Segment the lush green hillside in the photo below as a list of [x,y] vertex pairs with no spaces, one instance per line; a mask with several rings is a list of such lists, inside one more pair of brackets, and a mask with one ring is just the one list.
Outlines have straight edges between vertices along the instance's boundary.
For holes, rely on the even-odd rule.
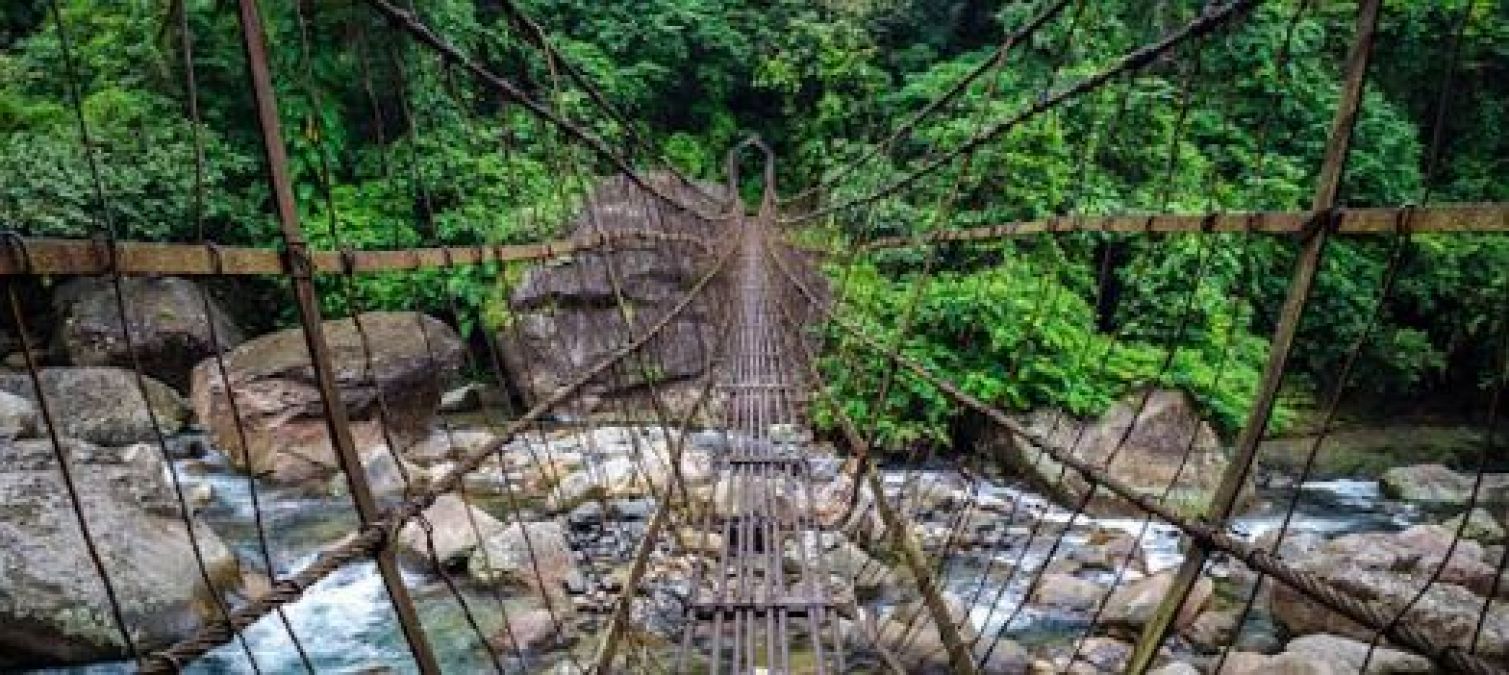
[[[1005,36],[1050,3],[913,0],[637,0],[529,0],[520,4],[665,156],[694,176],[717,178],[724,149],[752,131],[770,140],[781,156],[780,181],[789,194],[860,151],[982,61]],[[1305,208],[1329,123],[1354,5],[1273,0],[1204,48],[1179,50],[1131,82],[1122,82],[1020,127],[982,149],[966,172],[943,170],[898,199],[826,222],[814,236],[829,243],[1065,213]],[[97,151],[109,218],[121,238],[271,243],[258,145],[231,3],[194,0],[173,3],[58,0],[76,65],[70,68],[46,1],[14,0],[0,9],[0,212],[9,227],[34,235],[90,236],[102,221],[91,171],[81,155],[68,73],[75,72],[81,111]],[[923,287],[909,350],[993,401],[1017,407],[1053,403],[1092,413],[1131,386],[1155,378],[1189,388],[1228,427],[1241,418],[1295,247],[1288,239],[1072,237],[942,252],[933,262],[938,278]],[[398,40],[360,2],[310,3],[264,0],[280,102],[305,218],[317,244],[378,247],[419,244],[431,223],[448,243],[530,240],[552,231],[575,192],[560,189],[561,160],[546,130]],[[1343,193],[1354,206],[1507,199],[1504,128],[1509,112],[1509,18],[1499,2],[1389,0],[1377,60]],[[1509,244],[1502,236],[1417,237],[1407,243],[1401,274],[1358,369],[1357,390],[1390,401],[1471,393],[1491,379],[1509,272]],[[1077,1],[1012,55],[993,84],[980,84],[828,196],[836,200],[882,183],[971,134],[979,119],[1002,119],[1035,99],[1052,82],[1071,82],[1191,17],[1202,1]],[[1297,353],[1302,384],[1322,388],[1369,319],[1393,242],[1335,242]],[[549,65],[528,56],[503,6],[488,0],[431,0],[418,3],[423,16],[484,61],[629,148],[622,128],[589,115],[591,102],[580,89],[554,90]],[[922,253],[883,254],[836,275],[853,284],[851,317],[894,331]],[[495,281],[479,275],[366,280],[356,300],[364,306],[407,306],[417,286],[423,308],[444,313],[453,294],[466,314],[496,299]],[[902,379],[883,418],[891,441],[947,433],[953,411],[925,387]],[[880,365],[839,348],[827,364],[861,420],[882,374]],[[200,127],[191,123],[184,45],[192,44]],[[1473,8],[1456,58],[1451,37],[1469,4]],[[1437,104],[1448,71],[1453,87],[1442,115]],[[193,162],[199,147],[207,161],[197,182]]]

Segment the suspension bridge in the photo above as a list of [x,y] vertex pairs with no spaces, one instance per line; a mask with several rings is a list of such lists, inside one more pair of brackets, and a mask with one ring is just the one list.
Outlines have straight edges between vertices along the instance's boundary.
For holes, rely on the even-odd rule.
[[[888,205],[921,199],[929,221],[948,222],[963,182],[993,141],[1099,93],[1129,88],[1144,71],[1180,59],[1198,60],[1201,44],[1238,32],[1260,0],[1214,2],[1183,24],[1072,81],[1056,70],[1031,104],[1000,119],[979,111],[965,140],[932,151],[889,180],[859,182],[866,163],[897,153],[920,123],[956,108],[970,87],[992,87],[1015,53],[1052,25],[1079,20],[1082,2],[1047,1],[976,69],[813,185],[780,198],[775,154],[756,138],[728,151],[726,185],[696,182],[664,166],[630,120],[560,52],[537,22],[504,1],[523,52],[547,66],[549,86],[529,86],[468,51],[416,8],[382,0],[353,3],[385,32],[368,39],[413,47],[416,64],[443,74],[458,112],[478,126],[483,101],[500,101],[530,117],[562,183],[563,201],[582,204],[581,226],[568,237],[515,245],[445,240],[436,226],[427,185],[445,178],[408,169],[418,213],[410,228],[420,247],[350,247],[334,218],[325,249],[310,244],[307,197],[295,193],[278,98],[309,83],[274,81],[258,0],[236,0],[237,22],[281,247],[122,239],[106,221],[91,240],[46,239],[8,231],[0,265],[32,395],[46,429],[46,475],[65,500],[113,634],[94,638],[126,668],[152,673],[194,670],[218,652],[261,672],[248,631],[285,631],[290,650],[304,651],[288,611],[319,592],[319,584],[356,565],[374,564],[409,659],[396,669],[441,673],[456,640],[442,630],[475,632],[470,644],[496,672],[915,672],[1026,672],[1010,645],[1025,598],[992,621],[975,621],[996,586],[1052,584],[1053,560],[1096,498],[1120,499],[1137,511],[1134,546],[1111,561],[1110,587],[1055,669],[1081,673],[1113,593],[1128,585],[1137,547],[1155,524],[1176,529],[1183,557],[1126,643],[1132,648],[1115,667],[1142,674],[1168,665],[1181,614],[1216,562],[1242,567],[1253,580],[1238,602],[1238,629],[1275,586],[1297,594],[1368,644],[1363,666],[1381,649],[1409,652],[1444,672],[1504,673],[1509,654],[1509,607],[1502,600],[1507,555],[1489,563],[1491,583],[1448,626],[1419,611],[1422,601],[1450,583],[1467,519],[1401,595],[1308,568],[1282,551],[1288,517],[1275,540],[1256,542],[1231,528],[1260,452],[1328,247],[1337,237],[1376,238],[1402,250],[1416,236],[1507,236],[1509,206],[1496,203],[1349,208],[1340,195],[1382,11],[1379,0],[1360,1],[1309,210],[1089,213],[1072,204],[1056,216],[969,229],[925,229],[902,235],[867,228]],[[144,623],[115,550],[124,544],[95,524],[55,400],[34,353],[21,282],[90,275],[111,280],[136,387],[148,398],[123,289],[127,280],[165,275],[203,279],[274,278],[285,282],[307,354],[303,367],[356,525],[296,567],[260,549],[266,587],[240,595],[221,593],[194,533],[200,530],[162,432],[154,439],[175,490],[171,506],[193,544],[200,584],[215,600],[193,630],[166,639]],[[1202,513],[1190,513],[1169,499],[1191,453],[1163,489],[1134,484],[1113,470],[1151,397],[1137,395],[1130,425],[1105,457],[1087,458],[1048,429],[1033,426],[903,347],[920,322],[917,297],[934,278],[944,251],[1031,241],[1055,248],[1071,236],[1196,240],[1202,252],[1272,240],[1294,250],[1285,300],[1274,312],[1267,361],[1213,496]],[[605,349],[527,405],[489,420],[490,441],[463,448],[447,426],[448,464],[422,482],[406,474],[400,499],[384,499],[359,437],[363,422],[352,418],[352,381],[377,377],[370,321],[349,281],[363,276],[480,273],[507,284],[507,268],[556,265],[601,277],[609,318],[590,327]],[[1024,531],[1002,530],[983,546],[995,556],[983,571],[951,564],[987,497],[970,490],[941,533],[923,532],[916,511],[936,487],[908,462],[896,487],[881,472],[876,426],[901,381],[921,384],[1057,467],[1056,483],[1086,484],[1062,527],[1040,518]],[[547,429],[565,419],[585,436],[635,417],[661,439],[659,451],[635,446],[628,462],[655,504],[640,529],[626,536],[605,520],[587,526],[628,540],[615,596],[593,631],[574,623],[534,508],[516,501],[513,465],[547,476],[558,470]],[[433,514],[486,470],[498,472],[511,505],[491,515],[524,534],[523,586],[538,589],[551,637],[528,644],[504,600],[464,593]],[[848,270],[868,257],[907,251],[907,301],[883,335],[847,316]],[[687,268],[680,294],[649,315],[625,287],[631,252],[668,252]],[[648,578],[667,557],[691,551],[672,637],[644,640]],[[420,553],[467,620],[441,629],[418,609],[416,576],[399,561],[402,542],[417,527]],[[526,342],[514,320],[465,355],[474,379],[503,387],[531,363],[505,364],[498,341]],[[852,417],[828,384],[859,360],[884,364],[868,419]],[[572,415],[580,396],[624,380],[638,383],[645,406],[602,420]],[[888,608],[883,626],[852,590],[883,565],[891,565],[914,601]],[[338,354],[323,293],[337,296],[360,338],[354,370]],[[1483,457],[1466,509],[1470,512],[1482,496],[1504,375],[1495,373]],[[663,374],[675,359],[692,359],[703,376],[688,395],[671,395]],[[251,464],[245,409],[258,405],[224,385],[244,461]],[[1364,332],[1324,402],[1328,426],[1367,338]],[[744,204],[740,169],[754,150],[761,164],[759,203]],[[443,360],[433,328],[421,320],[406,328],[434,366]],[[391,452],[399,422],[379,386],[374,408]],[[876,555],[853,566],[830,540],[863,539]],[[976,480],[977,464],[929,452],[950,474]],[[1170,331],[1151,381],[1170,368],[1184,324]],[[1216,673],[1239,658],[1231,635],[1206,665]],[[671,335],[691,315],[717,318],[688,341]],[[582,336],[563,331],[535,349],[569,351]],[[495,601],[506,638],[499,641],[479,605]],[[842,245],[811,242],[804,230],[846,231]],[[832,456],[818,456],[812,426],[821,414]],[[623,188],[613,209],[595,183],[605,175]],[[461,538],[480,543],[488,526],[471,514]],[[78,114],[80,151],[94,162],[86,116]],[[110,193],[94,168],[99,213],[110,214]],[[584,96],[586,113],[558,105],[566,89]],[[216,348],[209,360],[227,383],[229,351]],[[1171,302],[1185,306],[1203,282],[1198,273]],[[61,47],[71,70],[69,27],[55,14]],[[1377,282],[1386,299],[1400,271],[1393,264]],[[451,319],[487,326],[486,316],[464,316],[451,299]],[[187,100],[196,98],[192,57],[185,66]],[[587,467],[599,491],[612,480],[601,467]],[[1186,107],[1200,69],[1191,67],[1181,97]],[[1167,162],[1177,165],[1180,129],[1174,129]],[[60,73],[77,103],[77,71]],[[1055,305],[1039,297],[1026,324]],[[942,177],[945,190],[923,193],[925,179]],[[1021,499],[996,518],[1015,523]],[[422,134],[422,120],[405,119],[406,134]],[[260,478],[247,471],[254,508]],[[191,161],[204,174],[204,148]]]

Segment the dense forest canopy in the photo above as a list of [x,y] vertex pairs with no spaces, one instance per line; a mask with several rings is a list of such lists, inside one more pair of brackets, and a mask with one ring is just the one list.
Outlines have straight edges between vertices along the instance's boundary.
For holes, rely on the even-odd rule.
[[[521,46],[530,38],[509,4],[489,0],[422,0],[417,11],[458,45],[649,165],[662,156],[692,176],[716,181],[725,149],[752,132],[775,145],[783,194],[794,194],[857,156],[987,58],[1008,35],[1054,3],[957,0],[640,0],[522,0],[518,4],[635,128],[592,114],[591,98]],[[0,218],[27,235],[89,237],[107,223],[119,238],[261,244],[275,241],[233,2],[220,0],[132,1],[55,0],[13,0],[0,9]],[[967,171],[939,171],[902,196],[826,220],[800,235],[827,245],[850,245],[871,237],[1067,214],[1307,208],[1336,100],[1356,3],[1272,0],[1212,39],[1175,51],[1146,70],[1012,129],[980,149]],[[904,349],[989,401],[1021,409],[1049,403],[1089,414],[1153,377],[1188,389],[1227,430],[1241,423],[1297,247],[1284,238],[1068,235],[941,251],[916,301],[919,313]],[[437,240],[455,244],[536,240],[556,230],[591,177],[560,172],[552,132],[393,32],[363,2],[264,1],[275,79],[302,214],[316,245],[386,248]],[[1389,0],[1342,197],[1351,206],[1508,200],[1509,7],[1495,0]],[[1509,243],[1499,236],[1423,236],[1334,241],[1297,348],[1296,393],[1329,387],[1349,346],[1368,327],[1390,259],[1403,261],[1351,384],[1370,401],[1398,402],[1477,395],[1497,373],[1496,336],[1509,286]],[[1053,87],[1082,78],[1197,15],[1204,0],[1077,0],[945,109],[821,196],[832,203],[887,183],[992,121],[1007,118]],[[463,328],[476,307],[495,320],[506,312],[499,281],[483,273],[363,279],[355,297],[364,308],[414,306],[443,315],[458,300]],[[845,284],[846,312],[888,338],[924,254],[911,249],[831,269]],[[901,380],[881,421],[884,439],[899,442],[949,433],[958,413],[922,383]],[[867,420],[882,366],[849,356],[841,343],[826,363],[856,418]],[[79,116],[91,139],[105,201],[80,145]],[[270,284],[241,294],[265,303],[284,296]],[[250,321],[286,322],[286,310],[248,313]],[[353,296],[332,292],[325,299],[338,312]],[[1099,280],[1102,260],[1112,261],[1108,284]]]

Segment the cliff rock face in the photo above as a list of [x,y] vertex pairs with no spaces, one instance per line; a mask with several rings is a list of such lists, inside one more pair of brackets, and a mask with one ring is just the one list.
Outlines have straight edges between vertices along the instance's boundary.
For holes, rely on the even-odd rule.
[[[527,402],[538,402],[572,381],[628,342],[629,331],[641,336],[666,315],[714,264],[716,252],[690,243],[634,240],[617,242],[614,246],[554,260],[527,270],[508,298],[507,317],[497,333],[510,378]],[[705,297],[689,306],[635,357],[595,379],[561,409],[576,413],[615,413],[623,406],[648,410],[650,386],[675,410],[697,393],[720,337],[715,330],[724,315],[727,290],[722,278],[714,279]],[[707,237],[714,246],[729,234],[730,222],[707,222],[690,213],[680,212],[619,176],[600,183],[563,234],[576,238],[637,229]],[[662,190],[710,214],[724,209],[715,196],[726,191],[707,187],[708,196],[665,175],[649,178]]]

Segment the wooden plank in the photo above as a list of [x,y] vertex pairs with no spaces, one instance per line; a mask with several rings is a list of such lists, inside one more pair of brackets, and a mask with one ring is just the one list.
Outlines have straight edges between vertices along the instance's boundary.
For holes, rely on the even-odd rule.
[[[921,237],[880,237],[865,246],[866,250],[902,248],[941,242],[988,241],[1057,232],[1187,233],[1196,232],[1286,234],[1302,232],[1315,216],[1315,211],[1266,211],[1262,212],[1231,212],[1206,215],[1186,214],[1125,214],[1106,216],[1069,216],[931,233]],[[1423,207],[1343,209],[1337,215],[1336,233],[1344,234],[1390,234],[1404,228],[1413,233],[1439,232],[1444,233],[1509,232],[1509,202],[1443,205]]]
[[[541,260],[599,248],[611,242],[638,241],[672,242],[694,246],[705,254],[711,248],[699,237],[631,229],[603,237],[554,240],[535,244],[421,248],[394,250],[356,250],[349,253],[353,273],[405,271],[502,262]],[[234,276],[287,274],[283,251],[275,248],[139,242],[119,242],[114,245],[116,264],[123,275]],[[110,273],[108,244],[100,240],[41,238],[11,238],[0,242],[0,276],[37,275],[94,275]],[[344,274],[347,254],[329,249],[309,252],[314,274]]]

